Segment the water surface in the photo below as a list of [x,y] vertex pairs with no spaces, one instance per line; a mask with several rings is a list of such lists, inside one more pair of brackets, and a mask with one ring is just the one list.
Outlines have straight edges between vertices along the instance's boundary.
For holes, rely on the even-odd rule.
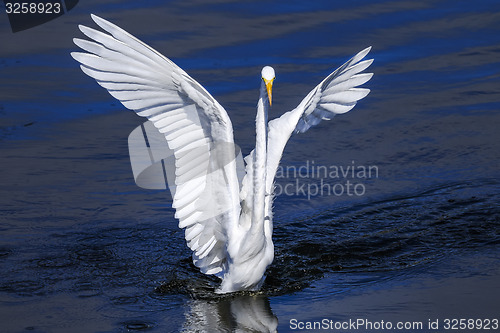
[[[302,321],[366,319],[374,321],[421,321],[451,318],[498,318],[500,217],[499,136],[500,6],[494,1],[313,1],[276,1],[271,4],[257,1],[150,1],[146,4],[129,1],[86,1],[55,21],[13,35],[4,21],[0,28],[2,47],[0,54],[0,156],[2,168],[0,187],[0,281],[1,331],[67,332],[190,331],[264,331],[276,328],[281,332],[292,331],[291,319]],[[261,66],[271,65],[277,70],[271,119],[292,108],[329,72],[360,50],[372,44],[374,78],[366,85],[373,91],[351,111],[290,140],[281,164],[289,170],[306,170],[305,176],[285,174],[276,181],[281,187],[291,183],[308,190],[279,195],[275,202],[275,258],[261,293],[218,297],[213,294],[217,281],[199,273],[190,262],[190,255],[173,215],[169,193],[142,189],[135,185],[129,163],[127,137],[143,120],[126,110],[80,70],[68,53],[77,49],[70,39],[81,36],[77,24],[93,25],[89,13],[95,13],[118,24],[165,54],[200,81],[227,109],[234,125],[236,141],[247,154],[254,146],[254,121]],[[314,177],[313,165],[329,168],[376,167],[378,172],[366,177],[355,175]],[[312,193],[321,184],[344,186],[348,180],[363,187],[363,195]]]

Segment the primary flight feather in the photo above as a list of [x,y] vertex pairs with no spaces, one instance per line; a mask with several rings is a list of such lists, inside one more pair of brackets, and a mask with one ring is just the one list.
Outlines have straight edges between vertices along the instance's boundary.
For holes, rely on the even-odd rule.
[[369,89],[357,87],[367,82],[374,74],[362,73],[374,60],[363,60],[371,48],[364,49],[328,76],[308,94],[296,108],[271,121],[267,121],[268,109],[272,102],[272,87],[275,77],[274,69],[267,65],[261,71],[262,80],[257,108],[255,149],[246,157],[246,175],[240,180],[237,173],[232,124],[226,111],[201,85],[169,59],[117,26],[95,15],[90,16],[106,33],[84,26],[78,27],[90,40],[74,38],[74,43],[86,52],[74,52],[70,54],[81,64],[82,71],[93,78],[126,107],[151,121],[160,133],[164,134],[168,148],[172,150],[175,158],[175,190],[172,203],[180,228],[185,228],[185,239],[193,254],[193,262],[203,273],[216,275],[223,281],[216,292],[225,293],[243,290],[257,290],[263,284],[266,269],[274,259],[274,248],[272,240],[272,207],[274,179],[286,143],[294,132],[304,132],[321,121],[351,110],[357,102],[369,93]]

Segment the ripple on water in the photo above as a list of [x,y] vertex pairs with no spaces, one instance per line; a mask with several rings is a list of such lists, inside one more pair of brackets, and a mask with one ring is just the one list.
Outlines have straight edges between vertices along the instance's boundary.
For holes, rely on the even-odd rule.
[[[472,248],[500,242],[500,206],[494,193],[498,192],[499,184],[486,182],[455,184],[433,188],[413,195],[391,198],[338,211],[326,211],[300,221],[275,221],[275,260],[269,268],[261,294],[276,295],[291,293],[309,287],[312,281],[318,280],[327,274],[335,274],[339,281],[335,289],[339,291],[400,275],[427,264],[439,261],[448,254],[464,248]],[[216,278],[203,276],[191,262],[190,258],[184,258],[156,290],[160,294],[187,294],[195,298],[215,298],[213,292],[220,282]]]
[[15,294],[19,296],[38,296],[46,294],[44,291],[45,285],[35,280],[10,280],[12,281],[7,281],[0,285],[0,291],[3,292],[11,293]]
[[[333,273],[339,282],[332,290],[342,291],[356,284],[368,284],[370,279],[384,279],[387,275],[402,274],[412,268],[434,262],[456,250],[500,243],[500,207],[497,196],[499,183],[483,181],[440,186],[412,195],[400,196],[340,209],[325,209],[309,217],[284,221],[277,216],[274,224],[275,260],[269,268],[262,291],[254,294],[271,296],[293,293],[311,286],[311,282]],[[179,297],[179,305],[184,298],[212,300],[220,297],[213,293],[220,283],[216,277],[202,275],[193,264],[180,232],[166,244],[165,232],[156,223],[154,229],[147,225],[131,230],[117,228],[78,234],[70,234],[62,240],[66,246],[58,244],[59,253],[53,247],[52,252],[24,262],[31,269],[36,269],[37,277],[33,280],[16,267],[18,280],[7,280],[0,286],[0,290],[25,296],[39,295],[50,291],[71,290],[80,298],[102,296],[108,298],[110,306],[139,311],[143,308],[169,308],[172,298]],[[0,258],[10,258],[12,251],[2,247]]]
[[12,250],[8,248],[4,247],[0,247],[0,259],[6,258],[8,256],[12,253]]
[[77,297],[82,298],[88,298],[97,296],[102,295],[102,289],[94,283],[90,282],[80,282],[76,284],[75,288],[75,292],[77,292]]
[[274,285],[308,285],[308,280],[320,278],[324,273],[341,272],[373,272],[396,271],[416,266],[436,260],[450,252],[467,247],[472,248],[500,241],[500,212],[497,197],[493,194],[498,192],[498,184],[486,182],[459,184],[435,188],[410,196],[401,197],[370,203],[342,211],[332,212],[327,211],[314,217],[309,221],[292,222],[281,228],[277,220],[275,232],[276,258],[269,270],[268,280]]
[[135,331],[148,330],[154,328],[154,324],[153,323],[145,322],[138,320],[130,320],[132,321],[128,321],[121,323],[121,325],[130,331]]
[[53,257],[48,257],[42,258],[37,260],[37,264],[39,267],[46,268],[68,268],[74,265],[74,261],[70,258],[62,256],[51,256]]

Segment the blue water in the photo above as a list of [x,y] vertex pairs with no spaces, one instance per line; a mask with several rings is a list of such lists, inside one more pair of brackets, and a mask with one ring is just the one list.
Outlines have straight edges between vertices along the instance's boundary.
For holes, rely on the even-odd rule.
[[[6,17],[0,18],[0,166],[0,310],[1,332],[102,332],[159,331],[163,332],[266,331],[276,327],[281,332],[295,331],[292,323],[357,320],[423,322],[422,329],[403,329],[399,331],[437,332],[428,327],[429,320],[443,322],[448,318],[498,318],[500,239],[500,133],[500,4],[496,1],[283,1],[265,2],[131,1],[84,1],[58,19],[23,32],[11,33]],[[262,65],[272,65],[276,70],[271,119],[295,107],[319,81],[358,51],[372,44],[374,78],[366,85],[372,92],[350,112],[291,138],[282,160],[283,170],[308,170],[306,178],[286,173],[276,181],[281,187],[294,183],[295,193],[279,195],[275,202],[275,260],[268,270],[266,282],[261,293],[218,297],[213,294],[217,281],[199,273],[190,262],[190,253],[174,217],[168,192],[144,190],[135,185],[128,157],[127,136],[144,121],[125,109],[90,78],[83,74],[68,53],[76,49],[71,38],[81,36],[77,24],[93,25],[89,13],[95,13],[118,24],[172,59],[206,87],[229,112],[235,132],[235,140],[246,154],[253,148],[255,108]],[[354,174],[313,178],[314,166],[330,169],[376,166],[377,173],[364,177]],[[355,195],[313,192],[322,184],[344,189],[348,180],[364,192]],[[375,331],[364,326],[356,331]]]

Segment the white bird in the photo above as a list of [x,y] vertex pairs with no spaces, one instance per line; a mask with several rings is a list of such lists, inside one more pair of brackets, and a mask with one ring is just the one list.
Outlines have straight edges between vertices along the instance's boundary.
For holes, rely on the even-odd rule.
[[272,212],[274,179],[285,145],[294,132],[304,132],[321,121],[351,110],[359,99],[366,97],[370,90],[356,87],[369,81],[373,73],[362,73],[374,60],[362,60],[372,48],[366,48],[329,75],[308,94],[297,107],[278,118],[268,122],[268,110],[272,102],[272,87],[275,76],[274,68],[267,66],[262,69],[262,80],[257,108],[255,149],[245,158],[246,174],[240,183],[236,168],[232,124],[226,111],[201,85],[169,59],[117,26],[95,15],[90,16],[106,33],[80,25],[80,30],[93,41],[75,38],[74,43],[87,52],[72,52],[72,57],[81,63],[82,71],[93,78],[124,106],[149,119],[165,138],[175,157],[175,183],[177,187],[173,196],[173,203],[180,228],[185,228],[185,239],[193,254],[193,262],[203,273],[217,275],[222,281],[217,293],[225,293],[244,290],[258,290],[264,281],[266,269],[274,259]]

